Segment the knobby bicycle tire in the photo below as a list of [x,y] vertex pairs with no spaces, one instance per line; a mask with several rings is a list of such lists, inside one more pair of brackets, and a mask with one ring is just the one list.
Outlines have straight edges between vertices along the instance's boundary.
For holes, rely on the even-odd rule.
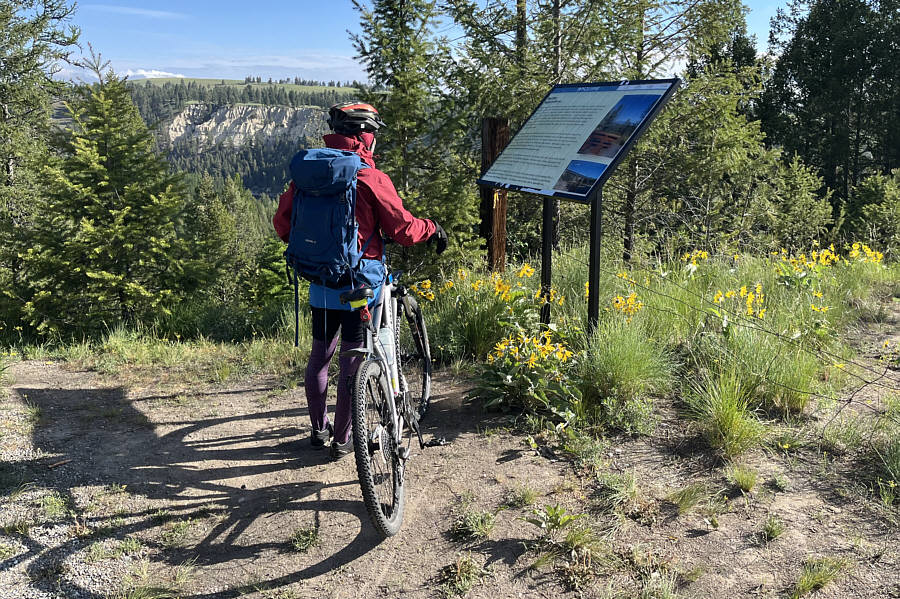
[[424,318],[420,307],[413,297],[407,295],[402,298],[401,304],[404,318],[398,318],[398,330],[397,335],[400,358],[404,376],[407,382],[411,403],[420,420],[424,417],[430,404],[431,394],[431,380],[432,366],[428,336]]
[[403,467],[390,425],[389,405],[383,383],[383,369],[380,361],[366,360],[361,364],[354,380],[352,391],[352,404],[354,452],[358,476],[364,501],[371,520],[380,533],[387,537],[392,536],[398,532],[402,523],[405,501]]

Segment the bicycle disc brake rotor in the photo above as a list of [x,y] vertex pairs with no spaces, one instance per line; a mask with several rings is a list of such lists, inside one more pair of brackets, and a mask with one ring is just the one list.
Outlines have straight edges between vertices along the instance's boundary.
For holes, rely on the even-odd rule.
[[380,456],[383,465],[390,463],[390,436],[388,430],[383,424],[379,423],[370,435],[369,442],[369,453],[374,459],[375,455]]

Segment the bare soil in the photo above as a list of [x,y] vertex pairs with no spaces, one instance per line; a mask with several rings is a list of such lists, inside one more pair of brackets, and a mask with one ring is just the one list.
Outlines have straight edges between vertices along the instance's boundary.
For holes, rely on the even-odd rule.
[[[510,416],[483,413],[476,403],[464,401],[468,383],[445,372],[436,376],[434,403],[426,421],[426,438],[444,437],[450,444],[414,452],[408,471],[408,505],[403,530],[388,541],[376,536],[363,506],[352,456],[335,462],[308,446],[309,427],[302,389],[283,390],[275,379],[253,378],[222,385],[181,386],[176,381],[123,375],[117,379],[56,362],[26,361],[12,365],[0,407],[0,599],[124,597],[136,588],[184,598],[433,597],[442,595],[441,569],[468,554],[489,572],[470,592],[469,597],[665,597],[652,586],[660,577],[676,575],[679,597],[787,597],[808,557],[827,556],[845,560],[846,568],[814,597],[900,598],[900,532],[897,508],[886,508],[872,490],[873,473],[859,452],[831,455],[809,436],[797,451],[760,450],[743,462],[759,471],[759,483],[749,494],[730,488],[723,463],[712,458],[676,409],[663,407],[661,421],[652,437],[608,440],[598,469],[579,467],[549,434],[530,436],[516,429]],[[559,504],[585,517],[603,539],[607,559],[579,587],[552,563],[530,570],[538,555],[538,528],[524,520],[533,507],[501,509],[509,490],[524,485],[538,492],[536,506]],[[596,473],[634,472],[641,492],[625,516],[609,513],[596,498]],[[496,513],[496,524],[486,540],[456,541],[450,531],[464,496],[475,507]],[[895,306],[891,319],[858,332],[864,354],[886,338],[900,343]],[[698,481],[707,491],[698,506],[680,514],[671,499],[672,492]],[[768,543],[758,533],[769,514],[782,519],[786,532]],[[318,539],[305,553],[292,548],[291,535],[299,529],[318,530]],[[888,391],[879,386],[870,400]]]

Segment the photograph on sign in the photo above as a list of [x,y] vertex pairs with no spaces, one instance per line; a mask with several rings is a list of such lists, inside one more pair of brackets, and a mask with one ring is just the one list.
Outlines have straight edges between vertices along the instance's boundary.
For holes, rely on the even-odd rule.
[[594,189],[609,177],[637,137],[668,99],[679,81],[671,80],[586,84],[565,84],[554,87],[487,171],[477,183],[486,185],[584,201],[589,199]]
[[578,151],[579,154],[589,154],[612,159],[625,144],[640,123],[647,115],[658,99],[659,95],[637,94],[624,96],[603,119],[594,130]]

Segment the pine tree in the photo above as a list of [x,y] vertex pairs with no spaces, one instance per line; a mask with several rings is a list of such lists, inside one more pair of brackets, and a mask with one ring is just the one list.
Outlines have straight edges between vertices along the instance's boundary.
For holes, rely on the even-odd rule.
[[24,235],[31,225],[39,184],[39,170],[48,157],[47,141],[52,97],[63,92],[63,84],[52,79],[61,62],[66,61],[78,37],[78,29],[65,26],[74,9],[66,0],[0,0],[0,291],[0,320],[10,329],[17,325],[21,315],[19,311],[26,297],[19,255],[25,248]]
[[[374,85],[387,89],[387,93],[372,93],[367,97],[378,109],[387,125],[379,134],[380,166],[391,176],[407,207],[417,216],[431,218],[441,224],[450,235],[450,257],[473,251],[477,218],[477,199],[470,178],[471,172],[459,153],[458,144],[465,132],[450,105],[441,102],[441,77],[448,65],[448,52],[445,41],[434,37],[433,31],[438,15],[435,0],[375,0],[370,10],[355,0],[354,5],[360,13],[362,33],[352,39]],[[405,252],[408,262],[424,250],[419,248]]]
[[51,162],[42,175],[46,183],[41,207],[23,259],[32,297],[24,306],[29,323],[40,333],[80,332],[94,333],[121,323],[133,324],[152,320],[180,295],[185,243],[176,236],[176,219],[184,204],[176,178],[169,174],[167,164],[154,152],[154,141],[131,100],[124,80],[107,70],[96,56],[90,63],[100,82],[80,88],[70,107],[74,128],[59,148],[62,157]]

